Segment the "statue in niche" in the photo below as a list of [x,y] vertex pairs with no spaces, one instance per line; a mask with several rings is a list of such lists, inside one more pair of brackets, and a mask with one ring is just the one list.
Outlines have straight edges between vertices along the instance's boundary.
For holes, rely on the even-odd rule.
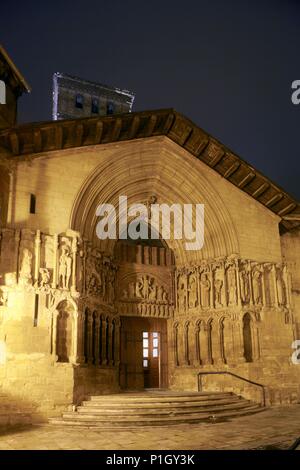
[[236,280],[235,269],[231,268],[229,268],[228,271],[228,294],[229,304],[235,304],[236,302]]
[[168,294],[164,289],[163,291],[163,296],[162,300],[165,302],[169,301],[168,300]]
[[201,282],[200,280],[201,290],[201,295],[202,307],[204,307],[205,308],[210,306],[210,294],[211,284],[209,279],[208,278],[207,274],[203,273],[201,276]]
[[197,283],[197,279],[194,273],[189,276],[189,286],[188,290],[189,294],[189,307],[192,308],[196,307],[198,300]]
[[222,306],[222,296],[223,282],[222,280],[217,278],[214,283],[215,296],[215,300],[216,306]]
[[261,275],[262,275],[260,271],[256,270],[253,274],[253,289],[254,303],[256,304],[260,304],[262,303],[261,292]]
[[285,303],[285,292],[284,283],[280,272],[277,272],[276,280],[278,299],[278,304],[280,305],[284,305]]
[[28,285],[32,283],[31,267],[32,267],[32,254],[26,247],[23,251],[23,255],[20,272],[20,278],[21,284],[26,285]]
[[150,282],[149,276],[143,276],[142,281],[143,285],[142,290],[142,294],[144,299],[148,299],[149,298],[149,294],[151,289],[151,280]]
[[133,296],[137,298],[143,298],[143,282],[140,280],[135,283],[136,284],[132,283],[134,287],[134,294]]
[[157,290],[157,300],[160,302],[162,302],[164,299],[163,300],[164,290],[162,286],[159,286]]
[[244,303],[248,303],[250,298],[250,294],[249,283],[248,273],[246,271],[242,271],[240,274],[240,278],[241,294],[241,298]]
[[62,249],[62,252],[59,259],[59,284],[63,289],[67,289],[69,287],[69,283],[71,275],[72,258],[71,257],[69,247],[65,245],[63,245],[61,251]]
[[179,276],[178,283],[178,304],[180,309],[185,310],[186,306],[187,294],[187,282],[186,275],[183,275],[183,274]]
[[50,280],[50,273],[48,269],[46,268],[41,268],[39,269],[40,277],[40,288],[43,290],[49,290],[50,288],[49,284]]
[[149,291],[149,295],[148,293],[149,299],[150,300],[156,300],[157,296],[157,287],[155,285],[154,280],[153,278],[151,282],[150,280]]

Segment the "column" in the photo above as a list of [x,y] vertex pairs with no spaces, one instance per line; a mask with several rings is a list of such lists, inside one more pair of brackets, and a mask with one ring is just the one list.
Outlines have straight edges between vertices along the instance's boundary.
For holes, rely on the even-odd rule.
[[20,240],[20,230],[16,229],[18,230],[15,230],[14,244],[14,261],[13,270],[14,268],[17,274],[16,279],[18,283],[19,278],[18,280],[20,266],[19,265],[19,258]]
[[76,291],[76,273],[77,265],[76,267],[77,245],[77,238],[75,235],[73,239],[72,240],[72,246],[71,244],[72,251],[72,276],[71,287],[71,291],[74,292]]
[[178,329],[179,325],[177,321],[173,326],[174,349],[174,362],[175,366],[179,366],[178,349]]
[[87,362],[88,364],[92,364],[93,357],[93,353],[92,349],[93,343],[92,338],[93,340],[93,313],[89,311],[88,314],[88,320],[87,324],[88,328],[87,337]]
[[108,322],[109,332],[109,350],[108,348],[109,355],[108,362],[110,366],[113,366],[114,364],[114,322],[112,318],[109,318],[109,324]]
[[94,352],[93,355],[94,357],[94,362],[96,366],[98,366],[100,362],[100,324],[101,320],[99,315],[96,311],[95,324],[94,326],[95,328],[94,336],[95,334]]
[[118,367],[120,363],[120,337],[121,323],[120,318],[116,318],[115,321],[115,328],[114,343],[115,341],[114,348],[114,352],[115,350],[114,357],[114,365]]
[[214,282],[213,269],[211,265],[210,267],[210,273],[209,278],[211,286],[210,293],[210,308],[214,308]]
[[241,297],[240,286],[239,269],[239,262],[236,258],[235,263],[236,278],[237,296],[237,303],[238,307],[241,307]]
[[101,317],[101,321],[102,329],[101,327],[102,337],[102,345],[101,360],[102,358],[101,364],[103,365],[107,365],[106,345],[106,337],[107,321],[104,315]]
[[274,306],[277,307],[278,307],[278,295],[277,290],[276,273],[276,266],[273,264],[271,268],[272,274],[273,285],[274,291]]
[[201,365],[200,346],[200,341],[199,337],[200,331],[200,324],[198,321],[195,326],[194,332],[195,338],[195,360],[194,364],[195,366],[199,366]]
[[289,308],[290,308],[290,289],[288,275],[287,270],[287,266],[285,265],[283,265],[282,271],[283,275],[283,279],[285,288],[285,295],[286,307]]
[[187,320],[184,325],[184,355],[185,363],[186,365],[190,365],[189,348],[189,323]]
[[37,230],[35,238],[35,257],[34,276],[34,280],[36,284],[37,286],[38,284],[39,276],[40,258],[40,247],[41,243],[40,230]]
[[254,303],[253,298],[253,294],[252,277],[251,263],[252,262],[248,261],[247,268],[247,272],[249,284],[249,291],[250,301],[250,305],[251,307]]
[[55,234],[53,236],[53,273],[52,284],[52,288],[56,289],[57,287],[57,258],[58,240],[58,236],[59,235]]

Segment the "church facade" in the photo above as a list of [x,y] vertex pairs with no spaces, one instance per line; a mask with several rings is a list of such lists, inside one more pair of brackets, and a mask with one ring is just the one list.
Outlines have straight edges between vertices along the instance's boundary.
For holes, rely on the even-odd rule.
[[[198,390],[199,384],[206,390],[230,390],[259,402],[263,389],[266,405],[296,403],[300,398],[299,364],[292,360],[292,343],[300,337],[299,293],[300,289],[300,207],[298,202],[212,137],[173,109],[30,124],[4,128],[0,133],[2,212],[0,241],[0,392],[23,409],[30,410],[33,419],[46,419],[91,395],[149,388],[167,388],[175,390]],[[150,241],[97,238],[97,205],[107,203],[117,207],[120,194],[128,197],[128,204],[205,204],[204,244],[201,250],[186,250],[182,239],[174,237]]]

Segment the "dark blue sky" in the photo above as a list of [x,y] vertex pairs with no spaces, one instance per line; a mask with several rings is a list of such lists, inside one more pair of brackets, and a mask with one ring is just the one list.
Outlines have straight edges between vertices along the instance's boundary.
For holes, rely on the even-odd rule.
[[300,2],[289,0],[187,0],[183,1],[171,0],[93,0],[7,1],[1,3],[1,42],[32,87],[32,93],[20,99],[19,122],[51,120],[52,73],[60,71],[134,91],[136,95],[134,110],[141,110],[173,107],[191,119],[293,195],[300,199],[300,151],[300,105],[296,106],[291,103],[291,82],[300,78]]

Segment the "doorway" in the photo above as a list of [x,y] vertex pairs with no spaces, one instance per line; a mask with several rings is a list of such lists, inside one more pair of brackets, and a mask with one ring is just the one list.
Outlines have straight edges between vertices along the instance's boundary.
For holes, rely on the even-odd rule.
[[122,389],[139,390],[147,388],[167,388],[167,321],[164,319],[131,317],[121,317],[121,342],[120,385]]

